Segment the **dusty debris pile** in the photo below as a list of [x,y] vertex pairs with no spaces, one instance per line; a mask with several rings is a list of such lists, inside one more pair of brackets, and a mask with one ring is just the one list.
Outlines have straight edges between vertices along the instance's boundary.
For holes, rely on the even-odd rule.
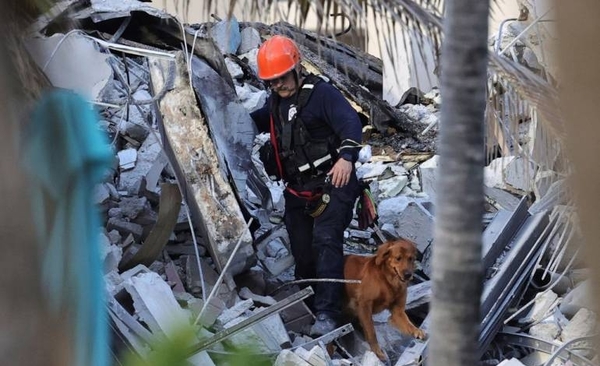
[[[372,253],[384,238],[403,236],[416,242],[421,256],[417,280],[409,289],[407,308],[414,319],[427,329],[434,213],[436,157],[434,141],[442,102],[436,89],[425,94],[411,89],[396,107],[381,100],[381,61],[353,49],[286,24],[239,23],[235,20],[184,26],[171,16],[137,1],[67,1],[59,4],[33,25],[26,44],[31,56],[53,86],[75,90],[90,99],[101,114],[100,128],[106,130],[115,153],[114,167],[96,189],[95,200],[106,220],[101,240],[115,355],[127,349],[148,358],[156,341],[176,338],[181,325],[200,324],[202,328],[189,343],[189,362],[196,365],[226,365],[231,354],[245,352],[249,360],[284,365],[376,365],[380,362],[349,323],[316,340],[304,335],[313,317],[302,301],[313,293],[311,287],[283,286],[293,279],[293,260],[281,218],[283,207],[282,185],[268,179],[256,155],[260,139],[248,113],[263,105],[269,92],[256,77],[256,52],[263,38],[278,32],[293,36],[300,44],[308,70],[323,73],[350,99],[365,121],[365,140],[372,148],[372,157],[358,166],[358,176],[369,183],[378,207],[378,226],[361,231],[355,219],[346,233],[346,252]],[[487,276],[482,304],[483,319],[480,352],[487,364],[510,357],[538,358],[560,349],[556,357],[587,365],[589,353],[576,353],[564,344],[593,333],[595,321],[586,290],[585,272],[574,253],[581,242],[576,231],[576,217],[561,192],[562,181],[549,169],[544,170],[517,156],[505,156],[486,167],[487,214],[482,225]],[[380,343],[394,365],[406,365],[423,358],[427,343],[408,339],[387,324],[388,313],[374,316]]]

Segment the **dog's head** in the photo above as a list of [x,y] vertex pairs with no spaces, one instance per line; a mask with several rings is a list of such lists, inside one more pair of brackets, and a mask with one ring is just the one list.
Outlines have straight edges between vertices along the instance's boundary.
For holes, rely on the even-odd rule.
[[417,250],[415,244],[404,239],[397,239],[399,240],[390,241],[383,244],[379,247],[375,257],[375,264],[384,268],[388,271],[396,275],[402,283],[406,283],[411,280],[415,269],[415,262],[417,255]]

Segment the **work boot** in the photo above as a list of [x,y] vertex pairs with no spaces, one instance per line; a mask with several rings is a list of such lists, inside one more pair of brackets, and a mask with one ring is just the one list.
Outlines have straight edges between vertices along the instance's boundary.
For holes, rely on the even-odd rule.
[[310,330],[310,336],[314,336],[319,337],[332,331],[336,328],[336,322],[333,318],[328,315],[324,313],[319,313],[316,318],[315,322],[312,326]]

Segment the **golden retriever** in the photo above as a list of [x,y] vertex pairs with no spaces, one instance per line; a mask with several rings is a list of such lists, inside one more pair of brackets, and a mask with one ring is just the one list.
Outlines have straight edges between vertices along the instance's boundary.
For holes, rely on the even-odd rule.
[[345,279],[361,280],[361,283],[346,283],[347,309],[353,315],[357,317],[363,330],[367,342],[374,353],[383,361],[387,358],[377,342],[372,315],[387,309],[391,311],[390,323],[403,333],[419,339],[424,339],[426,335],[423,331],[412,324],[405,311],[408,284],[414,273],[417,250],[413,242],[403,239],[389,241],[381,245],[374,256],[367,256],[349,255],[345,256],[344,271]]

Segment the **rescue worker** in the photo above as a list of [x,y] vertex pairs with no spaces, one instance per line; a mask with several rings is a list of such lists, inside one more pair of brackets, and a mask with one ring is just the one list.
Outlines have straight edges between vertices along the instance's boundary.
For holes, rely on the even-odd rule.
[[[291,250],[295,260],[295,276],[299,279],[343,279],[343,244],[344,232],[353,218],[353,208],[360,191],[354,164],[358,158],[362,133],[362,126],[358,115],[338,89],[318,76],[306,73],[301,65],[301,55],[294,41],[284,36],[276,35],[261,44],[257,56],[258,76],[268,84],[272,92],[265,106],[251,114],[259,131],[270,133],[272,154],[272,174],[286,183],[284,221],[289,235]],[[337,327],[341,311],[344,283],[320,282],[314,285],[315,294],[310,305],[316,316],[316,320],[309,331],[312,336],[319,336],[328,333]]]

